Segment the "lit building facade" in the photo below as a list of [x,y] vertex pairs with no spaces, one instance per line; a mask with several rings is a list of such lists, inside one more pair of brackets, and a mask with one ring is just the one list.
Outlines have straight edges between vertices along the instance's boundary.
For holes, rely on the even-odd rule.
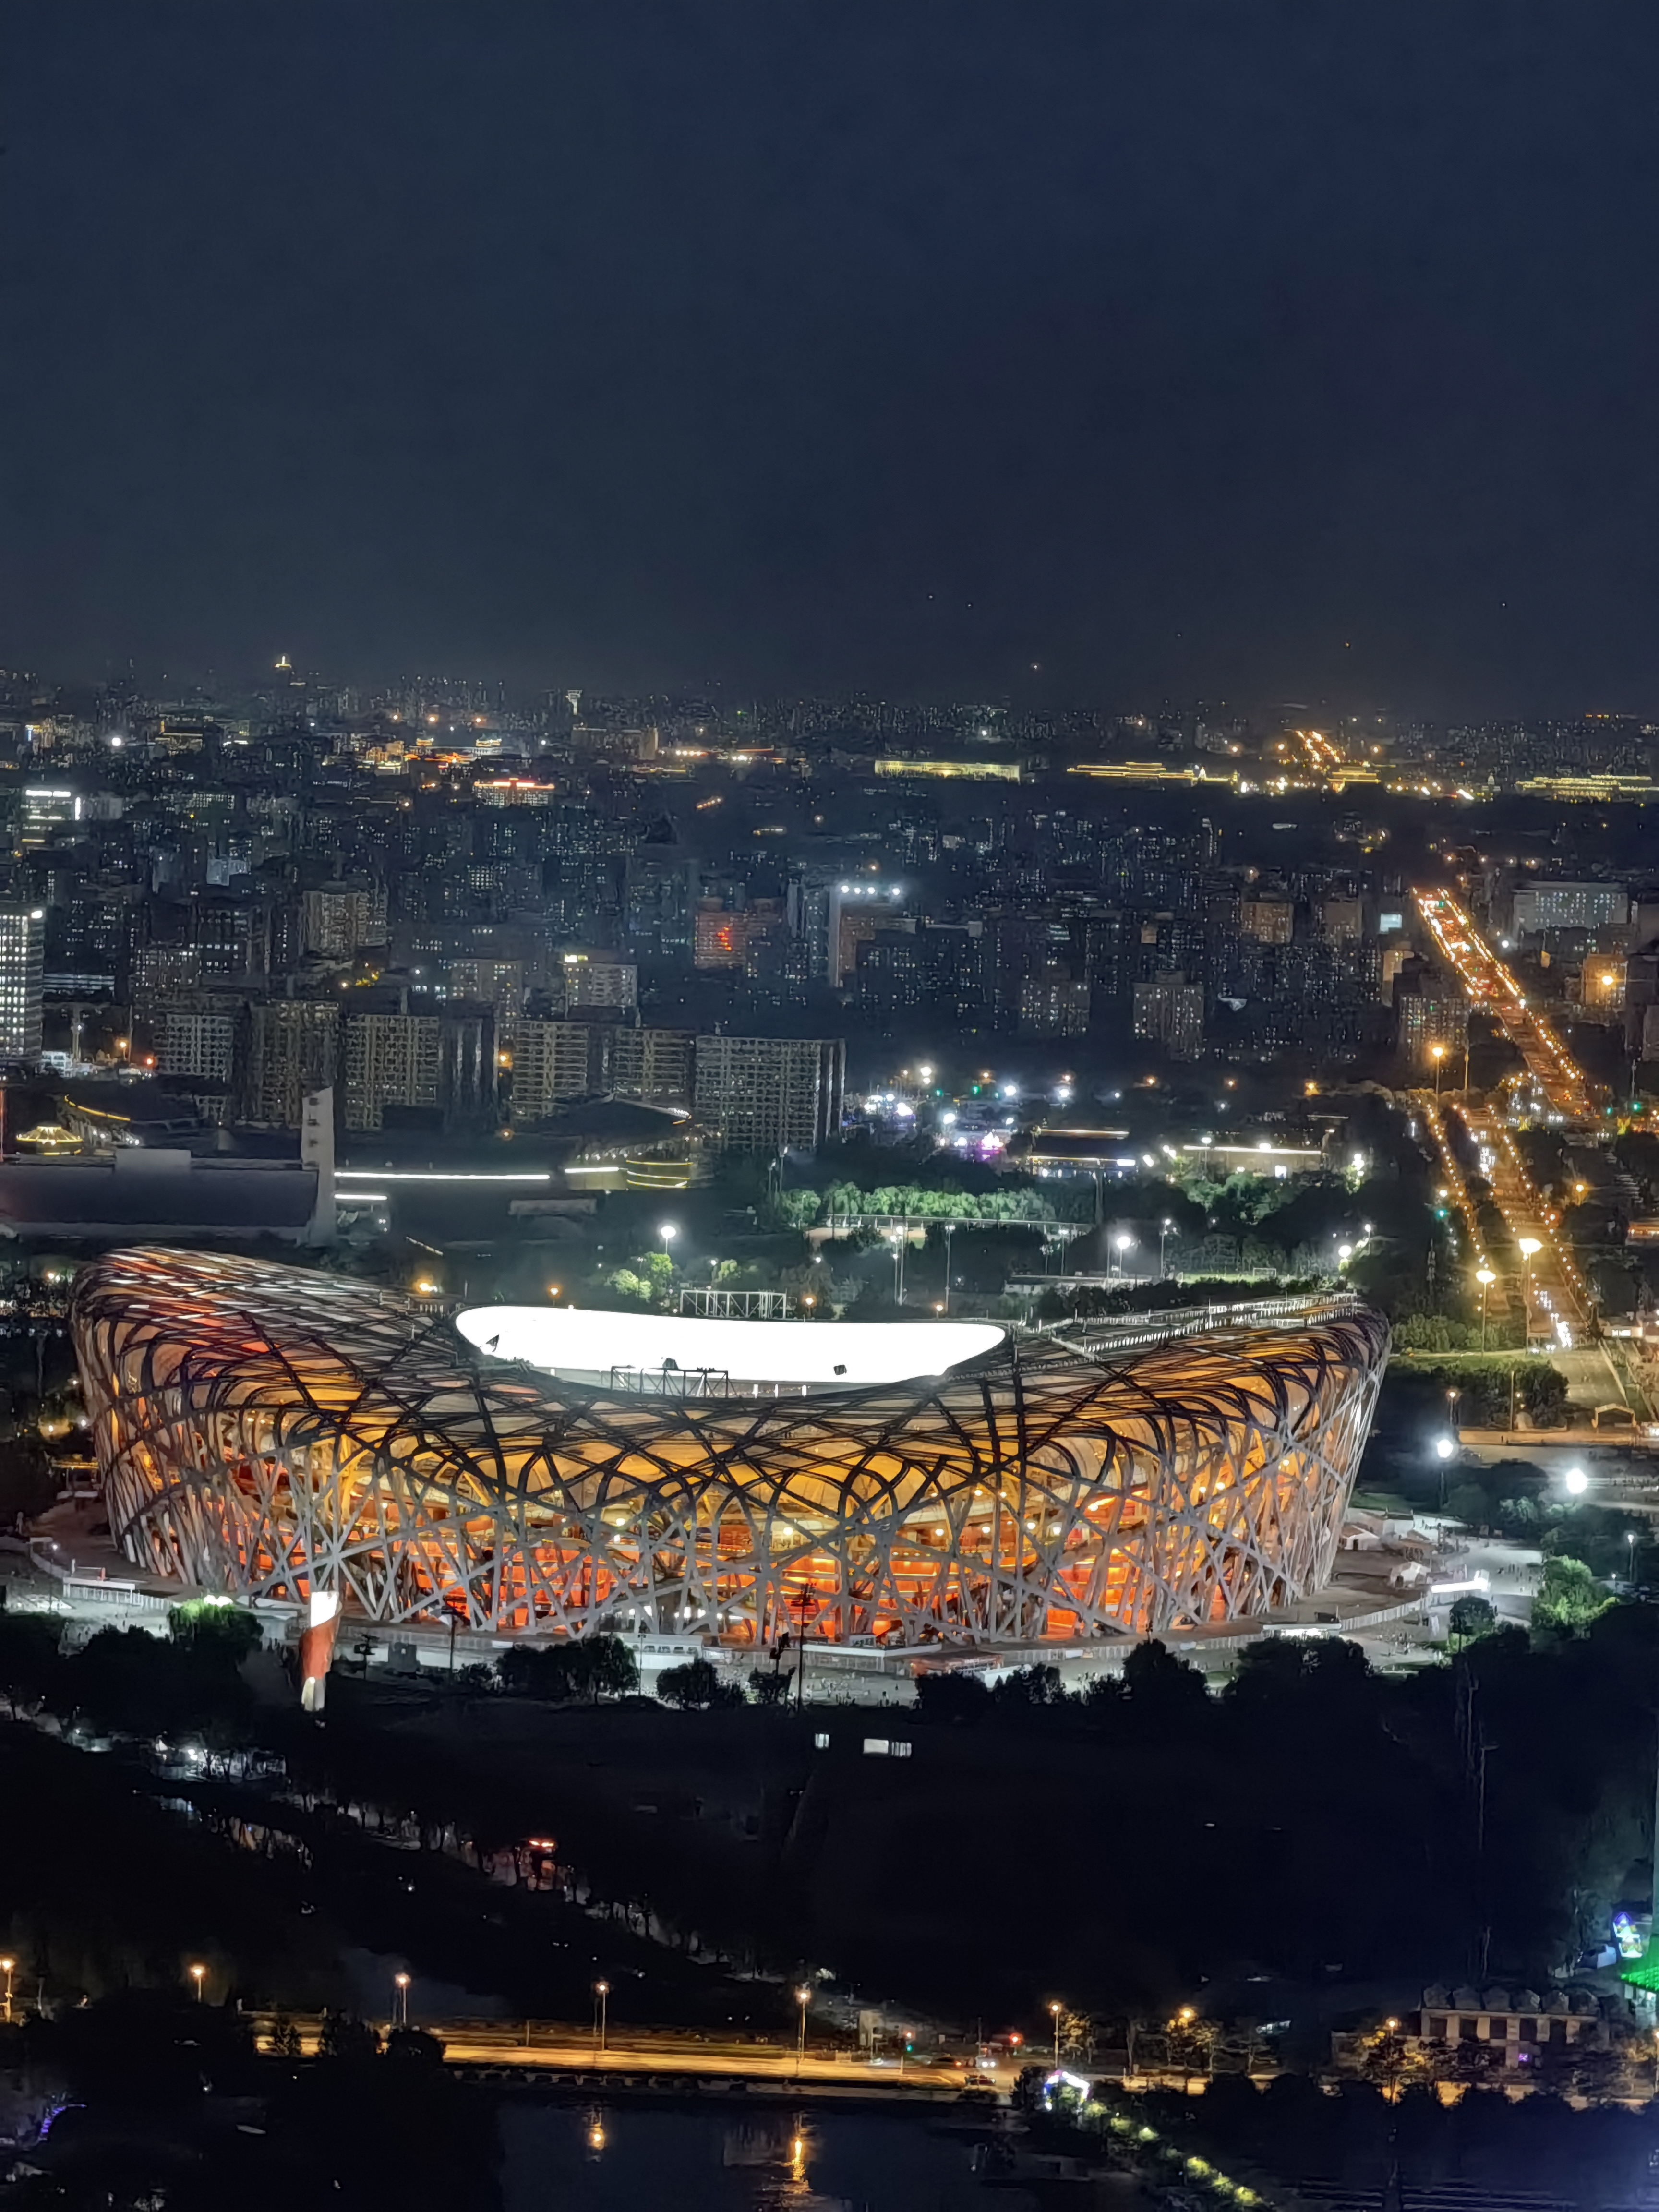
[[43,909],[0,907],[0,1060],[35,1061],[40,1056],[42,1042],[44,981],[45,919]]
[[842,1040],[798,1040],[700,1035],[696,1042],[694,1109],[696,1119],[724,1150],[776,1154],[787,1149],[812,1150],[840,1133],[845,1081],[846,1046]]
[[436,1619],[490,1632],[552,1635],[634,1628],[707,1635],[758,1650],[781,1635],[920,1650],[1109,1639],[1255,1618],[1326,1580],[1389,1351],[1386,1323],[1354,1304],[1314,1311],[1282,1327],[1188,1338],[1106,1364],[1056,1343],[1016,1350],[995,1325],[738,1322],[538,1308],[483,1308],[445,1323],[348,1279],[232,1257],[142,1248],[106,1255],[80,1276],[71,1322],[113,1536],[139,1566],[202,1589],[305,1604],[319,1590],[386,1624]]

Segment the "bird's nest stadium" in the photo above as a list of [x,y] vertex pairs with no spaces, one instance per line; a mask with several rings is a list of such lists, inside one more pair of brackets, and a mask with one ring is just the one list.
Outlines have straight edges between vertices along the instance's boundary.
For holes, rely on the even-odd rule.
[[983,1323],[757,1323],[501,1306],[434,1318],[398,1297],[330,1274],[218,1255],[142,1248],[106,1255],[82,1274],[72,1327],[114,1536],[139,1566],[210,1590],[301,1603],[326,1591],[362,1620],[391,1625],[435,1620],[498,1635],[654,1631],[761,1646],[781,1636],[901,1647],[1077,1642],[1256,1618],[1326,1580],[1389,1349],[1386,1322],[1355,1304],[1103,1358]]

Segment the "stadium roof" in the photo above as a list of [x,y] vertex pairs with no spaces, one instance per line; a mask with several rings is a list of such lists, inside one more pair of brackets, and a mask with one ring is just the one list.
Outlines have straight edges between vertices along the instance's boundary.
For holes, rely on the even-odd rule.
[[495,1306],[472,1309],[458,1315],[455,1326],[466,1340],[490,1357],[574,1379],[601,1382],[623,1370],[645,1375],[719,1373],[733,1382],[850,1388],[941,1375],[1001,1348],[1007,1333],[995,1325],[964,1322],[765,1322],[549,1307]]

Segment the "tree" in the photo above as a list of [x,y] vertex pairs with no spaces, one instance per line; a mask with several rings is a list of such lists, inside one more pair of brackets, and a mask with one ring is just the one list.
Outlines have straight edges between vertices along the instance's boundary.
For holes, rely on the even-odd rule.
[[1497,1610],[1488,1600],[1474,1593],[1465,1593],[1454,1601],[1449,1615],[1449,1628],[1452,1640],[1461,1644],[1475,1639],[1489,1632],[1497,1626]]
[[49,1616],[0,1610],[0,1688],[15,1719],[20,1706],[36,1703],[46,1697],[58,1673],[61,1623]]
[[660,1699],[682,1710],[701,1710],[738,1705],[744,1701],[741,1686],[724,1680],[719,1670],[707,1659],[699,1657],[677,1667],[664,1669],[657,1679],[657,1695]]
[[167,1619],[171,1638],[192,1656],[234,1668],[260,1647],[263,1638],[258,1620],[252,1613],[222,1599],[206,1597],[185,1601],[169,1609]]
[[432,2067],[441,2067],[446,2046],[440,2037],[428,2030],[415,2027],[401,2026],[392,2030],[386,2039],[385,2055],[387,2059],[398,2063]]
[[53,1690],[54,1698],[105,1729],[171,1735],[243,1718],[251,1698],[246,1686],[223,1650],[165,1640],[136,1627],[100,1629],[59,1671]]
[[1540,1586],[1533,1607],[1534,1625],[1577,1634],[1605,1610],[1611,1601],[1596,1583],[1586,1564],[1565,1556],[1546,1559]]
[[782,1226],[799,1231],[804,1230],[815,1223],[819,1212],[821,1201],[817,1193],[808,1188],[781,1191],[775,1203],[775,1211]]
[[621,1697],[638,1693],[641,1677],[635,1656],[625,1641],[611,1634],[595,1634],[588,1637],[572,1647],[572,1670],[580,1686],[594,1703],[603,1697]]
[[951,1669],[927,1672],[917,1677],[916,1704],[921,1717],[930,1722],[976,1724],[992,1710],[993,1699],[989,1687],[980,1674]]
[[354,2016],[328,2012],[324,2015],[318,2046],[319,2057],[349,2064],[359,2064],[374,2058],[380,2051],[380,2038],[374,2027]]
[[995,1686],[993,1694],[999,1705],[1017,1708],[1045,1707],[1064,1703],[1066,1696],[1059,1668],[1052,1664],[1041,1663],[1011,1671]]
[[756,1668],[750,1671],[748,1679],[750,1693],[754,1702],[763,1708],[777,1708],[787,1704],[793,1680],[793,1674],[774,1669]]
[[502,1687],[508,1694],[562,1704],[580,1698],[596,1703],[601,1697],[629,1695],[639,1691],[639,1671],[634,1654],[623,1639],[602,1632],[578,1639],[514,1645],[504,1654],[498,1668]]
[[524,1644],[514,1645],[503,1654],[497,1666],[501,1686],[507,1695],[562,1703],[570,1699],[574,1688],[568,1650],[562,1646]]
[[1135,1646],[1127,1656],[1123,1671],[1126,1707],[1136,1718],[1173,1731],[1200,1726],[1207,1711],[1208,1696],[1203,1673],[1171,1652],[1160,1642],[1154,1639]]

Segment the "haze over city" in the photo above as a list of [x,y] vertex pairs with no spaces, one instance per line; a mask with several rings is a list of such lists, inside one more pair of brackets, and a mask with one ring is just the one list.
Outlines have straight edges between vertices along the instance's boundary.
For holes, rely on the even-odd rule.
[[1651,300],[1644,283],[1658,166],[1648,93],[1656,31],[1648,9],[1045,5],[528,7],[485,0],[461,22],[449,0],[38,5],[6,7],[3,552],[0,656],[95,681],[135,658],[148,678],[246,671],[283,652],[372,680],[417,666],[619,690],[854,691],[1052,705],[1309,700],[1434,714],[1647,709],[1655,699]]

